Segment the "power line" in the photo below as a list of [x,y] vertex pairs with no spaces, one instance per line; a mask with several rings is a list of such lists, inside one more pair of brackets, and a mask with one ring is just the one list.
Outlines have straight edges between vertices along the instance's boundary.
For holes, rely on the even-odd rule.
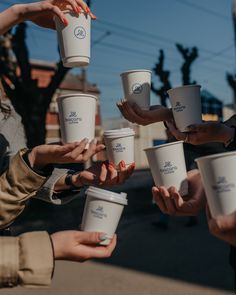
[[227,16],[214,11],[207,8],[191,2],[191,3],[186,0],[175,0],[175,1],[190,7],[209,14],[217,17],[228,21],[232,19],[228,17]]
[[[118,24],[113,23],[108,21],[102,20],[97,20],[96,22],[110,27],[114,27],[120,30],[127,32],[133,32],[134,34],[138,34],[140,37],[140,35],[146,38],[153,39],[159,39],[166,43],[173,45],[174,44],[178,43],[180,42],[166,37],[164,37],[158,34],[154,34],[147,32],[135,29]],[[215,54],[215,52],[209,50],[201,47],[198,47],[200,50],[206,53]],[[231,57],[223,55],[222,55],[229,59]]]
[[[140,39],[140,35],[144,37],[153,39],[167,43],[172,45],[177,43],[177,41],[166,37],[160,36],[162,35],[153,34],[135,29],[121,25],[112,23],[104,20],[97,20],[95,24],[98,23],[103,24],[103,25],[111,27],[111,26],[124,31],[127,33],[131,32],[137,35],[138,33],[139,37],[139,38],[132,36],[131,38],[138,41],[138,39],[143,40],[145,39]],[[223,58],[232,59],[232,58],[223,54],[224,53],[223,51],[221,55],[216,52],[214,52],[204,48],[198,47],[200,50],[206,53]],[[186,4],[187,5],[192,6],[195,8],[197,7],[208,12],[210,11],[213,13],[215,13],[210,10],[195,4],[190,3],[185,0],[175,0],[175,1]],[[124,38],[130,38],[129,36],[117,32],[111,32],[114,34],[121,36],[123,35]],[[34,30],[44,30],[44,32],[48,32],[49,33],[50,31],[44,29],[39,27],[33,27]],[[15,1],[12,3],[11,1],[7,0],[2,0],[3,3],[13,4],[14,3],[20,3]],[[148,44],[155,46],[155,43],[149,40]],[[169,48],[167,49],[170,50],[175,50],[173,49]],[[210,55],[208,58],[210,59],[211,59]],[[204,58],[204,60],[207,60],[207,58]]]
[[[122,38],[128,39],[133,42],[137,42],[142,43],[140,42],[145,42],[145,44],[149,44],[154,47],[156,48],[159,45],[149,40],[147,42],[145,39],[145,41],[140,38],[137,38],[133,36],[132,37],[128,35],[122,33],[118,33],[114,31],[112,31],[110,32],[114,35],[120,36]],[[214,58],[218,57],[222,57],[222,54],[227,51],[233,47],[233,45],[231,45],[229,46],[223,50],[222,50],[219,52],[217,52],[210,54],[211,55],[204,58],[205,57],[200,57],[200,60],[209,61]],[[165,51],[167,50],[173,52],[175,51],[176,53],[176,46],[172,47],[168,46],[170,47],[165,47]],[[222,60],[217,61],[227,66],[229,66],[232,64]],[[102,31],[104,32],[104,30],[100,28],[96,28],[95,26],[95,30]],[[159,48],[163,48],[162,46]],[[174,58],[173,59],[174,61]]]

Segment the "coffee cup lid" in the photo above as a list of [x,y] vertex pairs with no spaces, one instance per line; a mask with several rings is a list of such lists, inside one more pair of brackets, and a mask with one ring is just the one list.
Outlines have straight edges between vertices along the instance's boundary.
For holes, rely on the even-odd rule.
[[130,136],[134,136],[135,134],[134,130],[130,128],[121,128],[121,129],[105,130],[104,132],[104,136],[108,138],[114,138]]
[[177,141],[169,143],[168,143],[155,146],[149,147],[142,150],[145,151],[146,151],[158,149],[169,146],[177,144],[183,144],[184,141]]
[[125,75],[132,73],[139,72],[147,72],[151,74],[153,72],[151,70],[143,69],[135,69],[133,70],[128,70],[124,72],[121,73],[120,76]]
[[90,186],[86,191],[86,195],[89,195],[96,198],[119,204],[126,205],[128,204],[127,198],[127,194],[122,192],[123,193],[117,193],[110,191],[102,189],[96,187]]
[[197,88],[195,87],[200,88],[201,88],[201,85],[196,85],[198,84],[194,85],[187,85],[179,86],[172,88],[168,90],[167,91],[168,96],[172,91],[174,91],[178,89],[189,88]]
[[236,151],[231,151],[233,152],[227,152],[214,154],[206,156],[199,157],[195,159],[195,162],[198,162],[196,163],[207,160],[212,160],[224,157],[229,157],[236,156]]
[[58,101],[66,98],[73,97],[85,97],[94,98],[95,100],[99,99],[94,95],[82,93],[75,93],[69,94],[70,93],[62,95],[57,98]]

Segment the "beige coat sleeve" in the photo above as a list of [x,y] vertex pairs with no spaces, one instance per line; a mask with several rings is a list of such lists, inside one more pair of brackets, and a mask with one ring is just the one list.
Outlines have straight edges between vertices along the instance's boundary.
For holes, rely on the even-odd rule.
[[27,165],[22,158],[22,154],[26,151],[25,150],[21,150],[11,159],[10,164],[8,169],[5,173],[1,175],[0,180],[0,228],[3,228],[11,224],[15,219],[24,209],[26,200],[37,190],[39,189],[41,185],[45,182],[46,178],[41,176],[37,174],[31,169]]
[[23,234],[18,237],[0,237],[0,288],[7,288],[19,285],[26,287],[46,287],[50,285],[54,266],[53,250],[49,235],[45,232],[32,232]]

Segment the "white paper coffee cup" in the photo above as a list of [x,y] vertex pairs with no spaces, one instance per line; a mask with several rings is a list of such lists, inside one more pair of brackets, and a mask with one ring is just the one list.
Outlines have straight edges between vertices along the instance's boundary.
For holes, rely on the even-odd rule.
[[235,173],[236,161],[236,152],[228,152],[201,157],[196,159],[197,164],[200,171],[201,177],[206,194],[206,196],[210,211],[212,216],[215,217],[219,215],[227,215],[233,213],[236,209],[236,177]]
[[107,155],[109,162],[113,163],[118,169],[119,167],[119,163],[123,160],[126,164],[126,166],[128,166],[134,162],[134,137],[135,133],[133,129],[129,128],[123,128],[119,129],[109,130],[104,131],[104,139],[106,147]]
[[160,145],[144,149],[146,154],[151,171],[154,181],[156,186],[164,186],[168,188],[174,186],[179,191],[182,196],[188,194],[188,187],[186,167],[183,148],[183,141],[174,142]]
[[139,69],[141,70],[132,70],[124,72],[120,74],[122,81],[125,99],[132,104],[132,103],[136,103],[140,108],[148,110],[150,107],[150,100],[151,78],[151,71],[149,70]]
[[170,99],[173,114],[176,125],[178,129],[182,132],[187,131],[187,127],[192,124],[198,124],[202,123],[202,119],[201,98],[200,91],[201,85],[188,85],[186,86],[182,86],[171,89],[167,91]]
[[89,14],[81,13],[78,15],[71,11],[64,11],[65,15],[69,23],[66,27],[57,16],[55,17],[55,21],[58,38],[59,45],[61,58],[64,66],[67,67],[79,67],[86,66],[90,63],[91,47],[91,18]]
[[106,190],[90,186],[86,191],[87,196],[82,219],[81,230],[89,232],[101,232],[106,234],[106,240],[99,243],[102,245],[108,245],[111,241],[117,228],[124,206],[128,204],[127,197],[126,199],[127,193],[116,193]]
[[78,94],[68,94],[60,96],[57,101],[58,102],[59,116],[61,135],[63,143],[79,142],[85,138],[86,138],[90,141],[95,138],[95,125],[96,107],[97,97],[89,94],[76,93]]

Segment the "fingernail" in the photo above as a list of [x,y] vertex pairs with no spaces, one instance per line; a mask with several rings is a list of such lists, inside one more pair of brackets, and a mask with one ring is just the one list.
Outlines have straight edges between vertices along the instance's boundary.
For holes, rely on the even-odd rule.
[[104,233],[103,233],[99,235],[99,239],[102,241],[106,240],[107,239],[107,235]]
[[86,11],[87,13],[91,12],[90,8],[88,7],[87,6]]
[[63,18],[63,22],[66,27],[69,23],[67,19],[65,18]]
[[84,142],[87,144],[89,141],[89,139],[88,138],[84,138]]
[[80,144],[80,142],[78,141],[74,143],[76,144],[74,145],[79,146]]
[[124,167],[126,167],[126,165],[124,161],[122,159],[121,163],[121,166]]
[[114,167],[110,162],[108,165],[108,169],[113,169]]
[[78,5],[76,8],[77,13],[80,13],[81,11],[80,7]]

